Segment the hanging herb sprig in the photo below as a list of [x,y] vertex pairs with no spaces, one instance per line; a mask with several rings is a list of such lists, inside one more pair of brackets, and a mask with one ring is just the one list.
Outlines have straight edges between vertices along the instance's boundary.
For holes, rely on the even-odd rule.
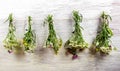
[[83,16],[81,14],[80,15],[78,11],[73,11],[73,19],[75,23],[74,26],[74,31],[72,32],[72,36],[68,39],[70,40],[66,40],[68,41],[64,44],[66,45],[64,46],[67,51],[67,53],[69,53],[73,55],[72,59],[76,59],[78,57],[77,53],[81,50],[82,50],[88,47],[88,45],[83,38],[82,31],[83,28],[80,26],[81,21],[82,23]]
[[48,15],[44,22],[46,24],[48,24],[49,30],[49,34],[47,40],[46,39],[45,46],[43,47],[52,48],[53,48],[56,55],[58,53],[59,49],[62,45],[62,39],[57,36],[55,31],[54,28],[53,24],[54,26],[53,20],[53,16],[52,15]]
[[36,46],[36,37],[35,33],[32,29],[32,20],[31,16],[28,16],[28,29],[26,30],[27,32],[23,35],[25,35],[23,39],[23,43],[25,48],[25,51],[29,51],[33,52],[33,51]]
[[9,53],[13,52],[16,46],[17,47],[18,46],[18,42],[16,37],[15,34],[16,29],[13,23],[13,19],[12,14],[9,14],[9,16],[7,20],[6,21],[6,22],[9,21],[9,26],[8,33],[6,37],[3,42],[4,43],[4,47],[8,50]]
[[96,37],[95,41],[93,42],[93,46],[92,47],[94,51],[95,49],[95,52],[99,52],[105,54],[109,54],[109,53],[112,49],[112,47],[110,43],[110,39],[113,35],[113,33],[111,29],[109,27],[109,19],[111,22],[112,18],[109,16],[111,15],[106,14],[103,12],[100,18],[101,20],[101,24],[100,28],[101,28]]

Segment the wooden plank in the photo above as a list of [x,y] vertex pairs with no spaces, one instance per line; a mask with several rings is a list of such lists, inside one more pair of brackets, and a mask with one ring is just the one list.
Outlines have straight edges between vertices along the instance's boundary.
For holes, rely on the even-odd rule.
[[[119,18],[120,12],[120,4],[119,0],[109,0],[60,0],[22,0],[20,1],[16,0],[12,1],[8,0],[4,0],[0,2],[0,29],[0,47],[1,45],[0,52],[0,71],[9,71],[7,70],[16,71],[120,71],[120,47],[119,49],[120,43],[119,45],[120,39],[120,22]],[[57,34],[59,34],[63,40],[64,43],[70,36],[73,28],[72,27],[74,22],[72,22],[72,18],[71,14],[74,9],[78,10],[83,14],[84,18],[83,23],[81,24],[84,28],[83,33],[85,39],[90,45],[96,35],[96,31],[99,24],[99,17],[102,11],[106,11],[108,13],[112,15],[113,20],[110,25],[110,26],[114,32],[114,35],[111,40],[112,40],[114,46],[118,47],[118,50],[116,51],[111,52],[108,56],[90,55],[88,49],[83,52],[79,53],[79,59],[73,60],[71,60],[72,55],[66,56],[65,57],[65,52],[64,48],[61,48],[59,53],[57,56],[53,54],[53,51],[49,49],[43,49],[42,46],[44,41],[47,36],[47,32],[46,31],[47,27],[43,27],[43,20],[46,16],[48,14],[53,14],[54,16],[55,23],[55,27]],[[33,23],[33,28],[36,32],[37,36],[37,42],[38,46],[35,53],[34,54],[26,53],[26,55],[22,57],[17,57],[16,55],[7,53],[6,49],[3,46],[2,42],[5,37],[7,33],[8,23],[3,23],[7,17],[9,13],[13,12],[12,13],[14,14],[17,31],[17,38],[22,39],[24,35],[25,29],[25,23],[27,23],[26,19],[29,14],[33,17],[34,25]]]

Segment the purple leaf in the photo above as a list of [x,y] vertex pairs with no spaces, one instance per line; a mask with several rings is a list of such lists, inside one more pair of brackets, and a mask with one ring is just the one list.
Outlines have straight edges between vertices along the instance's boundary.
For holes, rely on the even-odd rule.
[[72,60],[79,58],[77,57],[79,56],[75,54],[74,56],[73,54]]

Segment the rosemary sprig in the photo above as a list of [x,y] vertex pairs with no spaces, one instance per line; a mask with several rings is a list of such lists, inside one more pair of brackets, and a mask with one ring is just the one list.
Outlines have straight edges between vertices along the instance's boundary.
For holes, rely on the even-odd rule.
[[66,40],[68,41],[66,42],[64,47],[66,48],[67,52],[73,55],[73,59],[77,58],[78,57],[77,54],[79,50],[82,50],[88,47],[88,45],[83,38],[82,31],[83,28],[80,26],[81,21],[82,23],[83,16],[81,14],[80,15],[78,11],[73,11],[73,19],[75,23],[74,28],[75,26],[74,32],[73,30],[72,36],[68,39],[70,40]]
[[48,15],[44,22],[46,24],[48,24],[49,30],[49,34],[47,39],[45,43],[45,46],[43,47],[53,48],[56,55],[58,53],[59,49],[62,45],[62,39],[61,38],[57,38],[59,37],[57,36],[55,31],[54,28],[53,23],[54,25],[53,20],[53,16],[52,15]]
[[23,44],[25,48],[25,51],[29,51],[33,52],[34,49],[36,45],[36,36],[33,30],[32,29],[31,24],[32,26],[32,20],[31,16],[28,16],[28,27],[27,32],[23,35],[25,35],[23,39]]
[[4,46],[8,51],[10,53],[15,50],[13,49],[18,46],[18,42],[16,37],[15,34],[16,29],[13,23],[13,19],[12,14],[9,14],[9,16],[7,20],[5,22],[9,21],[9,26],[8,33],[6,37],[3,42],[4,44]]
[[101,24],[100,28],[101,28],[96,37],[95,41],[93,43],[94,46],[92,47],[96,49],[95,50],[105,54],[109,54],[109,53],[112,49],[110,42],[110,38],[113,36],[113,32],[112,31],[109,27],[109,19],[111,22],[112,19],[110,15],[106,14],[103,12],[100,18],[101,18]]

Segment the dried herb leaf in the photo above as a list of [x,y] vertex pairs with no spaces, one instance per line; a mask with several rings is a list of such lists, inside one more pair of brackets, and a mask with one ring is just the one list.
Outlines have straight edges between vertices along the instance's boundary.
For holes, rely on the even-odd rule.
[[34,31],[33,32],[31,25],[32,27],[32,20],[31,16],[28,16],[28,27],[27,32],[23,35],[25,35],[23,39],[23,43],[25,48],[25,51],[29,51],[33,52],[33,51],[36,46],[36,35]]
[[99,50],[97,51],[99,51],[105,54],[109,54],[109,53],[112,49],[110,42],[110,38],[113,36],[113,32],[112,31],[109,27],[109,20],[112,20],[111,16],[106,14],[103,12],[101,16],[101,26],[100,27],[101,29],[97,35],[95,40],[93,44],[94,46],[95,44],[95,48]]
[[15,49],[14,48],[18,46],[18,42],[16,37],[15,34],[16,29],[13,23],[13,19],[12,14],[9,14],[9,16],[7,20],[6,21],[6,22],[9,21],[9,26],[8,33],[6,37],[3,42],[4,43],[4,47],[7,48],[8,52],[12,53],[11,52]]
[[67,52],[71,53],[72,55],[73,53],[73,59],[74,57],[74,56],[78,57],[76,56],[78,51],[81,50],[82,50],[88,47],[88,45],[83,38],[82,31],[83,28],[80,26],[81,21],[82,23],[83,16],[81,14],[80,15],[78,11],[73,11],[73,19],[75,23],[74,28],[75,26],[75,28],[72,35],[69,39],[70,40],[66,40],[68,41],[66,42],[64,47],[66,48]]
[[56,35],[56,34],[53,24],[53,16],[52,15],[48,15],[44,22],[46,24],[48,24],[49,30],[49,34],[47,39],[45,43],[45,46],[43,47],[53,48],[56,55],[58,53],[59,49],[62,45],[62,39],[57,37],[59,36]]

